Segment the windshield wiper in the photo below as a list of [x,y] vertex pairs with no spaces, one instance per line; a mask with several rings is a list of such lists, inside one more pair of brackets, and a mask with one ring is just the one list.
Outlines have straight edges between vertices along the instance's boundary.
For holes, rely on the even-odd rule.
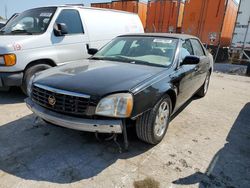
[[88,59],[95,60],[101,60],[114,61],[118,61],[129,62],[131,62],[126,59],[125,61],[125,58],[121,59],[123,58],[111,57],[91,57]]
[[134,63],[137,64],[145,65],[152,66],[161,67],[165,67],[166,69],[166,66],[164,65],[157,64],[148,62],[146,61],[138,60],[134,60]]
[[140,60],[132,59],[126,57],[120,56],[116,56],[112,57],[92,57],[88,59],[97,60],[102,60],[115,61],[129,63],[134,64],[138,64],[150,66],[162,67],[166,67],[166,66],[153,63],[152,63],[145,61]]
[[131,63],[133,63],[135,60],[122,56],[118,55],[114,57],[118,58],[120,60]]
[[91,57],[88,59],[95,60],[103,60],[103,58],[99,57]]
[[166,66],[152,63],[145,61],[133,59],[128,58],[121,56],[115,56],[122,59],[126,61],[127,62],[135,64],[138,64],[152,66],[163,67],[167,67]]
[[28,30],[23,30],[17,29],[19,30],[15,30],[11,31],[11,33],[15,33],[19,34],[17,33],[23,34],[24,33],[25,34],[32,35],[32,33],[27,31]]

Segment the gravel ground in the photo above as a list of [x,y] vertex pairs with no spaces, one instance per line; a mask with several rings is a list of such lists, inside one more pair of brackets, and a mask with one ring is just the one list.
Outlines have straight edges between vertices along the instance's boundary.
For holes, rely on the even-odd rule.
[[[204,99],[191,99],[179,115],[174,118],[164,139],[159,145],[153,147],[138,141],[132,131],[129,132],[130,147],[128,152],[120,154],[114,142],[105,142],[101,143],[96,140],[93,134],[70,130],[46,124],[41,121],[34,123],[34,118],[23,102],[24,97],[19,90],[14,90],[0,93],[0,187],[6,188],[11,187],[30,187],[34,188],[51,187],[134,187],[138,188],[143,187],[212,187],[250,187],[250,78],[246,77],[214,73],[212,78],[209,93]],[[119,138],[120,144],[123,139]]]

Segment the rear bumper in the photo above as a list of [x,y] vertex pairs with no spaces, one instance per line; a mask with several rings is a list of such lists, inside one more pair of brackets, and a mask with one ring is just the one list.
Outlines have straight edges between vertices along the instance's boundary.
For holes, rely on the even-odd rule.
[[0,72],[0,87],[18,86],[21,86],[22,84],[23,76],[23,72],[16,72],[18,73],[14,72],[15,73]]
[[29,98],[28,97],[25,101],[29,109],[38,116],[43,119],[53,124],[64,127],[77,130],[90,132],[107,133],[122,133],[122,120],[100,120],[86,119],[75,117],[65,115],[54,112],[51,111],[36,104]]

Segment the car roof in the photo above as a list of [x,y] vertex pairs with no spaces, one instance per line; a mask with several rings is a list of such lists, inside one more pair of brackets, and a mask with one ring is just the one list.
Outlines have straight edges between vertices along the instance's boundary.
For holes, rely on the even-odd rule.
[[186,40],[187,39],[194,38],[198,39],[198,38],[192,35],[183,34],[171,33],[144,33],[140,34],[130,34],[122,35],[119,37],[132,36],[147,37],[164,37],[173,38]]

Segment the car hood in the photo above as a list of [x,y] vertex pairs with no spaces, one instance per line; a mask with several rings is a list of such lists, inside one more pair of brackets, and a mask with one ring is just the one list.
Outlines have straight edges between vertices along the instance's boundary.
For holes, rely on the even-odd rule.
[[34,83],[36,83],[62,90],[77,92],[94,96],[103,96],[112,93],[125,91],[129,91],[133,87],[140,83],[165,69],[166,68],[148,66],[144,65],[139,65],[127,63],[119,62],[96,60],[85,60],[81,63],[73,63],[54,68],[44,71],[36,76]]

